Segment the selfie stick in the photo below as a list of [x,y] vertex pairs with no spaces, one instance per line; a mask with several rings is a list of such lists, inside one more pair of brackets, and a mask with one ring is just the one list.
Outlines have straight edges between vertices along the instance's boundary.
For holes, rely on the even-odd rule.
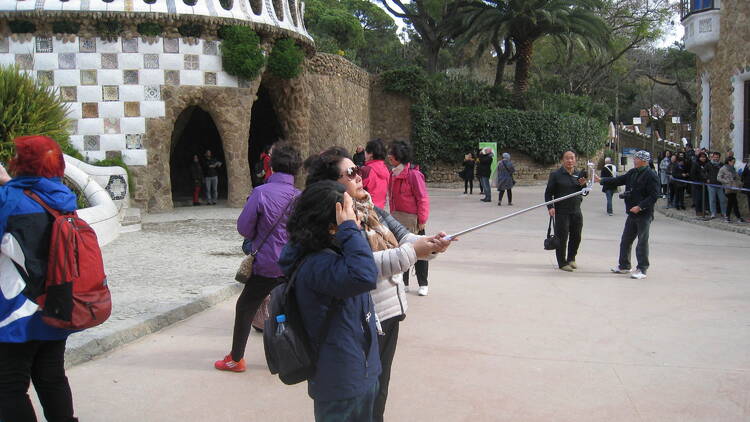
[[516,216],[538,208],[559,202],[582,195],[585,196],[592,190],[593,186],[594,164],[590,162],[588,164],[588,175],[587,186],[580,191],[536,205],[518,211],[478,225],[445,237],[444,239],[449,241],[458,237],[485,227]]

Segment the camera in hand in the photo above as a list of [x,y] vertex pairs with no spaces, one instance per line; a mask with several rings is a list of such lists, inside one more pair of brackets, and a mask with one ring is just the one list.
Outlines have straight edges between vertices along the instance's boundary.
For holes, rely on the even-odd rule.
[[628,190],[623,192],[618,195],[620,199],[626,199],[631,196],[632,191]]

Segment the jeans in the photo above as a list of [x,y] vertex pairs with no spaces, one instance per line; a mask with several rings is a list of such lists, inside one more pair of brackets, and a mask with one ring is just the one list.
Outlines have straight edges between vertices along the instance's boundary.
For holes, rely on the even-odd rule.
[[485,197],[484,199],[488,201],[491,201],[491,194],[490,181],[489,177],[480,176],[480,182],[482,189],[483,194],[484,193]]
[[555,235],[559,240],[559,246],[556,250],[556,256],[559,268],[561,268],[571,261],[575,261],[578,249],[581,241],[581,237],[583,222],[583,214],[556,214],[555,219]]
[[[419,286],[428,286],[428,267],[429,269],[428,261],[422,260],[418,260],[414,266],[416,273],[418,281]],[[410,270],[403,273],[403,281],[406,286],[410,285],[409,284],[409,274]],[[420,230],[417,234],[421,235],[425,235],[425,230]]]
[[605,190],[606,200],[606,210],[608,214],[613,214],[613,206],[612,201],[613,195],[615,191],[613,190]]
[[711,186],[707,186],[708,194],[709,206],[712,217],[717,214],[717,199],[718,197],[720,208],[720,214],[725,215],[727,214],[727,199],[725,194],[723,188]]
[[0,416],[3,422],[37,422],[34,409],[27,393],[31,380],[38,395],[46,420],[52,422],[72,422],[77,420],[74,415],[71,390],[64,369],[64,358],[66,339],[55,341],[31,341],[23,343],[0,343]]
[[206,196],[207,202],[212,203],[216,203],[218,196],[217,190],[218,186],[218,176],[214,176],[210,177],[205,177],[204,180],[206,187]]
[[373,422],[373,408],[375,399],[378,393],[378,384],[377,380],[368,391],[361,395],[350,399],[326,401],[314,401],[315,422]]
[[382,422],[386,404],[392,364],[395,354],[398,339],[400,322],[401,316],[396,316],[381,322],[381,325],[384,335],[378,336],[379,349],[382,371],[379,380],[379,391],[374,403],[373,417],[373,421],[378,422]]
[[637,268],[645,273],[649,266],[649,244],[648,246],[650,224],[653,220],[653,214],[633,215],[629,214],[627,218],[621,239],[619,259],[619,268],[626,270],[631,269],[631,253],[632,245],[636,238],[638,239],[636,250],[636,256],[638,263]]
[[244,356],[246,347],[251,328],[252,322],[256,313],[266,297],[282,280],[281,278],[269,278],[253,274],[244,287],[242,292],[237,300],[235,311],[235,318],[231,354],[233,361],[240,361]]

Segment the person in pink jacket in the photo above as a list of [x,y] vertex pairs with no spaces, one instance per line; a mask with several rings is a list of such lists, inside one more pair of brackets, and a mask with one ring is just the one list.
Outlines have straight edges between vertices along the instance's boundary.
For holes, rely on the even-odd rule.
[[[393,141],[389,147],[388,158],[390,163],[394,166],[389,184],[390,210],[392,216],[413,233],[424,235],[427,221],[429,217],[429,198],[426,187],[424,175],[420,172],[419,167],[411,165],[412,155],[412,147],[404,141]],[[428,261],[419,260],[415,265],[419,288],[417,293],[421,296],[428,296]],[[404,283],[408,290],[410,272],[406,271],[403,277]]]
[[362,169],[363,179],[363,187],[371,196],[374,205],[382,209],[385,208],[387,194],[390,176],[390,172],[384,161],[386,157],[386,147],[384,142],[380,139],[376,139],[368,142],[365,148],[365,154],[366,160],[365,165]]

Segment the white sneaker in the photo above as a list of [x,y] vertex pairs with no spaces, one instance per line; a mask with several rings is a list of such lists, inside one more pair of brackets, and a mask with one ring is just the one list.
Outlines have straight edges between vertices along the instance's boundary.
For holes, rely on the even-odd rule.
[[611,267],[611,272],[619,274],[626,274],[631,273],[631,270],[621,269],[618,265],[612,268]]
[[636,269],[635,271],[631,273],[630,277],[633,279],[644,279],[648,276],[639,269]]
[[418,295],[421,296],[427,296],[428,294],[428,286],[420,286],[418,290]]

